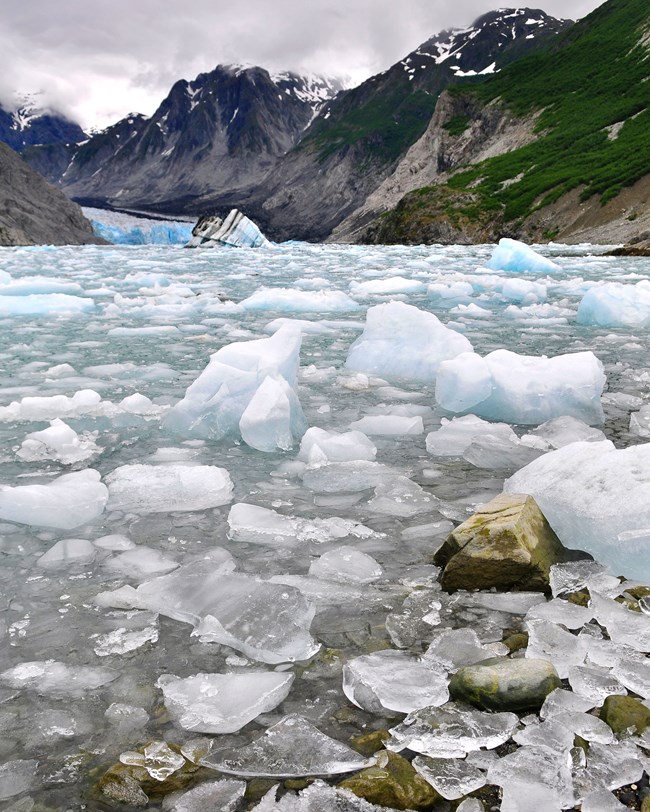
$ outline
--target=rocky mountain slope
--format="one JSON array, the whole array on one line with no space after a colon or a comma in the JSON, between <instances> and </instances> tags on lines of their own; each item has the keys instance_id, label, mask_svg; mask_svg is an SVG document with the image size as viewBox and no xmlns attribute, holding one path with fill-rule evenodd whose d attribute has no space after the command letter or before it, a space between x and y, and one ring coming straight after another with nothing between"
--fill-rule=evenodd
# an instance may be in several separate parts
<instances>
[{"instance_id":1,"label":"rocky mountain slope","mask_svg":"<svg viewBox=\"0 0 650 812\"><path fill-rule=\"evenodd\" d=\"M553 19L541 10L525 9L503 9L483 15L469 28L445 31L431 38L390 69L369 79L358 87L338 96L325 106L297 147L290 152L258 188L252 189L246 200L208 196L204 202L208 207L229 204L243 206L275 238L323 240L338 223L357 208L394 168L397 162L426 129L440 93L451 84L477 81L501 69L524 54L535 50L571 25L570 21Z\"/></svg>"},{"instance_id":2,"label":"rocky mountain slope","mask_svg":"<svg viewBox=\"0 0 650 812\"><path fill-rule=\"evenodd\" d=\"M17 151L21 151L30 146L37 145L74 144L86 139L86 135L80 126L60 114L42 107L37 94L20 97L12 107L3 107L0 103L0 141Z\"/></svg>"},{"instance_id":3,"label":"rocky mountain slope","mask_svg":"<svg viewBox=\"0 0 650 812\"><path fill-rule=\"evenodd\" d=\"M72 202L59 190L54 188L24 162L16 152L0 142L0 246L15 245L50 244L56 245L71 244L104 243L93 235L91 224L84 217L79 206Z\"/></svg>"},{"instance_id":4,"label":"rocky mountain slope","mask_svg":"<svg viewBox=\"0 0 650 812\"><path fill-rule=\"evenodd\" d=\"M517 62L480 85L454 89L441 99L427 131L381 187L339 227L332 238L373 242L470 242L507 235L533 240L615 242L632 241L650 230L650 167L647 161L650 143L650 13L644 0L609 0L548 47ZM373 217L384 210L388 212L368 226Z\"/></svg>"},{"instance_id":5,"label":"rocky mountain slope","mask_svg":"<svg viewBox=\"0 0 650 812\"><path fill-rule=\"evenodd\" d=\"M201 74L192 82L178 81L151 118L132 115L93 137L78 148L58 179L68 195L85 202L135 207L163 211L203 211L193 203L204 194L232 193L258 182L299 139L323 103L337 93L340 85L315 76L302 77L292 73L273 75L258 67L220 66L209 73ZM43 150L26 158L35 165L43 155Z\"/></svg>"}]
</instances>

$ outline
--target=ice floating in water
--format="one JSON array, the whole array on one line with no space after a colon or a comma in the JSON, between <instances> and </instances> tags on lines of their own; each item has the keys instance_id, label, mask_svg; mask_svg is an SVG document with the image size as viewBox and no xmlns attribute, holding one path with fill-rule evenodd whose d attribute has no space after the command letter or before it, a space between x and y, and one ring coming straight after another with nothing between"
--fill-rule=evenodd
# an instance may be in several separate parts
<instances>
[{"instance_id":1,"label":"ice floating in water","mask_svg":"<svg viewBox=\"0 0 650 812\"><path fill-rule=\"evenodd\" d=\"M372 583L382 576L383 570L376 560L367 554L348 546L341 546L325 553L313 562L309 569L309 575L318 578L345 583L362 584Z\"/></svg>"},{"instance_id":2,"label":"ice floating in water","mask_svg":"<svg viewBox=\"0 0 650 812\"><path fill-rule=\"evenodd\" d=\"M259 506L239 503L231 508L228 518L229 535L232 540L258 544L275 544L312 541L319 543L354 536L360 538L368 538L381 536L369 528L353 521L337 517L313 520L283 515L273 510Z\"/></svg>"},{"instance_id":3,"label":"ice floating in water","mask_svg":"<svg viewBox=\"0 0 650 812\"><path fill-rule=\"evenodd\" d=\"M350 283L350 292L357 296L390 295L403 293L407 294L422 293L426 291L427 287L425 283L412 279L408 279L404 277L397 276L381 279Z\"/></svg>"},{"instance_id":4,"label":"ice floating in water","mask_svg":"<svg viewBox=\"0 0 650 812\"><path fill-rule=\"evenodd\" d=\"M164 421L164 427L182 436L218 440L230 434L247 433L255 447L266 451L279 442L282 449L290 447L287 443L299 440L306 428L305 421L295 388L299 362L301 332L294 324L281 328L271 337L229 344L213 354L207 367L188 388L183 399L170 410ZM265 403L265 396L271 394L271 408Z\"/></svg>"},{"instance_id":5,"label":"ice floating in water","mask_svg":"<svg viewBox=\"0 0 650 812\"><path fill-rule=\"evenodd\" d=\"M163 692L165 705L174 720L185 729L199 732L220 734L236 732L258 716L273 709L288 696L295 675L288 673L262 672L248 672L239 674L198 674L182 679L170 674L161 675L156 684Z\"/></svg>"},{"instance_id":6,"label":"ice floating in water","mask_svg":"<svg viewBox=\"0 0 650 812\"><path fill-rule=\"evenodd\" d=\"M483 748L492 749L506 742L516 730L519 719L514 713L490 713L476 710L470 707L450 702L442 707L428 707L410 713L402 723L390 730L391 738L386 745L388 749L398 751L407 748L416 752L436 758L463 758L470 752Z\"/></svg>"},{"instance_id":7,"label":"ice floating in water","mask_svg":"<svg viewBox=\"0 0 650 812\"><path fill-rule=\"evenodd\" d=\"M350 347L346 363L348 369L380 376L389 379L428 383L434 383L440 363L473 349L466 337L442 324L436 316L410 305L399 302L391 302L369 308L363 333Z\"/></svg>"},{"instance_id":8,"label":"ice floating in water","mask_svg":"<svg viewBox=\"0 0 650 812\"><path fill-rule=\"evenodd\" d=\"M155 549L144 546L138 546L121 552L104 562L104 568L113 572L121 574L132 579L144 579L170 572L179 566L178 562Z\"/></svg>"},{"instance_id":9,"label":"ice floating in water","mask_svg":"<svg viewBox=\"0 0 650 812\"><path fill-rule=\"evenodd\" d=\"M15 688L24 688L33 690L42 695L57 697L82 698L87 691L93 691L115 680L119 675L118 671L104 667L70 666L53 660L24 662L5 671L0 674L0 682Z\"/></svg>"},{"instance_id":10,"label":"ice floating in water","mask_svg":"<svg viewBox=\"0 0 650 812\"><path fill-rule=\"evenodd\" d=\"M646 328L650 326L650 281L643 280L634 285L621 284L615 281L592 287L583 297L578 308L577 323L585 325L596 325L604 327L623 327Z\"/></svg>"},{"instance_id":11,"label":"ice floating in water","mask_svg":"<svg viewBox=\"0 0 650 812\"><path fill-rule=\"evenodd\" d=\"M539 254L526 244L509 238L502 238L494 249L491 257L485 266L489 269L516 272L527 272L543 274L556 272L560 270L560 266Z\"/></svg>"},{"instance_id":12,"label":"ice floating in water","mask_svg":"<svg viewBox=\"0 0 650 812\"><path fill-rule=\"evenodd\" d=\"M424 432L423 420L420 416L380 415L368 415L350 424L350 428L354 430L358 430L368 435L387 436L420 435Z\"/></svg>"},{"instance_id":13,"label":"ice floating in water","mask_svg":"<svg viewBox=\"0 0 650 812\"><path fill-rule=\"evenodd\" d=\"M357 771L373 764L374 760L365 758L344 744L325 735L304 718L296 714L291 714L272 726L260 737L249 745L230 749L225 748L202 759L201 764L224 773L250 777L299 777L338 774Z\"/></svg>"},{"instance_id":14,"label":"ice floating in water","mask_svg":"<svg viewBox=\"0 0 650 812\"><path fill-rule=\"evenodd\" d=\"M234 561L227 555L214 561L200 560L142 584L136 589L129 588L98 595L96 600L100 605L147 609L195 626L194 635L198 635L203 642L217 642L231 647L258 661L273 664L309 659L321 648L308 633L315 611L298 590L290 586L271 583L246 575L233 573Z\"/></svg>"},{"instance_id":15,"label":"ice floating in water","mask_svg":"<svg viewBox=\"0 0 650 812\"><path fill-rule=\"evenodd\" d=\"M156 406L149 398L138 393L126 397L117 404L102 399L96 391L87 389L78 391L71 397L60 395L38 397L28 396L5 407L0 407L0 421L37 420L53 420L57 418L100 417L114 418L123 414L140 416L146 419L159 417L168 408Z\"/></svg>"},{"instance_id":16,"label":"ice floating in water","mask_svg":"<svg viewBox=\"0 0 650 812\"><path fill-rule=\"evenodd\" d=\"M64 539L55 543L44 555L40 556L36 563L38 567L53 569L78 565L85 565L93 562L97 554L97 550L91 542L85 539Z\"/></svg>"},{"instance_id":17,"label":"ice floating in water","mask_svg":"<svg viewBox=\"0 0 650 812\"><path fill-rule=\"evenodd\" d=\"M574 443L544 455L531 463L507 480L504 487L509 493L526 493L533 496L556 533L566 546L587 551L617 574L643 579L650 578L650 474L650 443L617 450L610 441Z\"/></svg>"},{"instance_id":18,"label":"ice floating in water","mask_svg":"<svg viewBox=\"0 0 650 812\"><path fill-rule=\"evenodd\" d=\"M98 433L84 432L81 436L61 420L57 418L51 422L50 428L28 434L22 443L20 448L15 455L22 460L28 462L47 460L51 460L68 465L86 461L99 454L101 450L95 442Z\"/></svg>"},{"instance_id":19,"label":"ice floating in water","mask_svg":"<svg viewBox=\"0 0 650 812\"><path fill-rule=\"evenodd\" d=\"M357 657L347 662L343 669L343 691L352 703L371 713L382 715L386 712L408 713L426 707L444 705L449 699L447 671L406 652L387 650Z\"/></svg>"},{"instance_id":20,"label":"ice floating in water","mask_svg":"<svg viewBox=\"0 0 650 812\"><path fill-rule=\"evenodd\" d=\"M258 290L239 304L247 311L263 311L268 310L285 313L337 313L351 312L360 309L360 305L353 299L343 292L335 290L307 291L301 291L291 288L265 288Z\"/></svg>"},{"instance_id":21,"label":"ice floating in water","mask_svg":"<svg viewBox=\"0 0 650 812\"><path fill-rule=\"evenodd\" d=\"M606 439L604 433L599 429L590 426L581 420L568 415L564 415L545 422L526 435L522 439L535 447L545 451L560 448L571 443L580 441L591 442L598 442Z\"/></svg>"},{"instance_id":22,"label":"ice floating in water","mask_svg":"<svg viewBox=\"0 0 650 812\"><path fill-rule=\"evenodd\" d=\"M6 800L29 791L38 783L36 772L39 762L35 760L10 760L0 765L0 801ZM31 805L27 810L31 810Z\"/></svg>"},{"instance_id":23,"label":"ice floating in water","mask_svg":"<svg viewBox=\"0 0 650 812\"><path fill-rule=\"evenodd\" d=\"M327 462L340 462L356 460L374 460L377 452L376 447L362 431L351 431L339 433L311 426L302 437L298 458L313 464Z\"/></svg>"},{"instance_id":24,"label":"ice floating in water","mask_svg":"<svg viewBox=\"0 0 650 812\"><path fill-rule=\"evenodd\" d=\"M103 513L108 499L108 489L100 480L100 473L92 468L82 471L66 474L56 478L47 484L37 484L18 486L0 486L0 519L13 522L35 526L71 530L97 518Z\"/></svg>"},{"instance_id":25,"label":"ice floating in water","mask_svg":"<svg viewBox=\"0 0 650 812\"><path fill-rule=\"evenodd\" d=\"M253 248L268 247L270 244L254 222L236 209L232 209L224 220L214 215L210 215L200 218L192 231L192 235L186 247L207 247L212 248L220 246L237 247L249 247Z\"/></svg>"},{"instance_id":26,"label":"ice floating in water","mask_svg":"<svg viewBox=\"0 0 650 812\"><path fill-rule=\"evenodd\" d=\"M30 315L35 316L54 314L71 314L90 311L96 307L93 299L63 294L53 293L51 294L0 295L0 316L5 317Z\"/></svg>"},{"instance_id":27,"label":"ice floating in water","mask_svg":"<svg viewBox=\"0 0 650 812\"><path fill-rule=\"evenodd\" d=\"M602 364L590 351L557 356L552 358L525 356L506 350L497 350L482 358L474 353L464 353L440 365L436 386L436 400L443 408L453 412L470 411L485 418L523 424L541 423L555 417L569 415L589 423L603 423L604 417L600 398L606 380Z\"/></svg>"},{"instance_id":28,"label":"ice floating in water","mask_svg":"<svg viewBox=\"0 0 650 812\"><path fill-rule=\"evenodd\" d=\"M189 466L181 464L168 464L156 465L134 464L119 467L106 477L109 494L109 509L137 513L148 513L202 510L227 504L232 500L233 484L226 469L211 466Z\"/></svg>"}]
</instances>

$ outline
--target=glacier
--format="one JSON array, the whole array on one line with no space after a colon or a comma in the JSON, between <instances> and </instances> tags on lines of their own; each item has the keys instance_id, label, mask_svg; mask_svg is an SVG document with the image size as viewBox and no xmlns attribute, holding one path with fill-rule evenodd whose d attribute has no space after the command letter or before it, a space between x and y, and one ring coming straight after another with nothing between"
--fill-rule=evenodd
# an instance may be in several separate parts
<instances>
[{"instance_id":1,"label":"glacier","mask_svg":"<svg viewBox=\"0 0 650 812\"><path fill-rule=\"evenodd\" d=\"M421 749L413 764L448 794L491 780L484 793L497 804L497 786L511 805L528 802L525 787L533 775L535 799L609 806L619 785L639 805L631 786L647 766L648 734L614 741L599 718L606 695L650 698L648 560L650 366L644 320L583 318L582 302L625 287L641 305L650 260L609 258L594 246L536 246L536 253L553 264L506 270L488 267L494 246L346 246L291 243L264 250L185 250L173 245L0 248L0 296L14 303L3 314L0 374L0 716L4 727L0 793L15 808L80 809L110 765L131 775L172 773L173 795L149 797L148 808L193 809L212 803L239 812L248 779L362 770L375 760L349 749L359 734L379 751L379 771L392 759L375 731L391 730L388 750ZM551 593L443 592L432 557L451 530L504 490L533 493L563 541L596 557L552 568ZM447 701L450 676L466 664L494 657L550 660L566 682L544 705L524 718L487 714ZM250 802L261 808L371 810L373 806L325 778L302 790L285 787ZM177 789L200 762L205 781ZM588 589L590 605L571 604L566 596ZM447 724L448 736L431 736L431 722ZM591 741L588 753L573 746L576 733ZM217 767L236 773L237 781L208 773ZM470 796L458 808L475 808Z\"/></svg>"}]
</instances>

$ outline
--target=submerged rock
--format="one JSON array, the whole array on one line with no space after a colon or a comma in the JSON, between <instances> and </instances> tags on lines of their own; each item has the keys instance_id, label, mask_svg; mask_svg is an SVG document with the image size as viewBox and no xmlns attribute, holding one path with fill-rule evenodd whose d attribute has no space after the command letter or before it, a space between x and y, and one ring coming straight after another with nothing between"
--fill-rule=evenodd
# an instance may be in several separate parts
<instances>
[{"instance_id":1,"label":"submerged rock","mask_svg":"<svg viewBox=\"0 0 650 812\"><path fill-rule=\"evenodd\" d=\"M551 565L577 557L575 553L565 549L533 499L523 494L501 494L483 506L472 516L453 531L434 557L434 562L444 568L441 578L442 587L447 591L462 589L487 589L548 591Z\"/></svg>"},{"instance_id":2,"label":"submerged rock","mask_svg":"<svg viewBox=\"0 0 650 812\"><path fill-rule=\"evenodd\" d=\"M185 247L205 247L212 248L221 246L230 247L265 247L270 244L255 223L237 209L232 209L224 220L214 214L201 217L192 232L192 237Z\"/></svg>"},{"instance_id":3,"label":"submerged rock","mask_svg":"<svg viewBox=\"0 0 650 812\"><path fill-rule=\"evenodd\" d=\"M439 799L439 795L427 781L421 777L406 759L395 753L384 751L379 755L378 764L344 780L339 786L376 805L401 810L428 810Z\"/></svg>"},{"instance_id":4,"label":"submerged rock","mask_svg":"<svg viewBox=\"0 0 650 812\"><path fill-rule=\"evenodd\" d=\"M548 695L561 685L559 676L551 663L545 660L529 659L490 658L481 662L461 668L452 677L449 684L449 690L453 699L466 702L486 710L511 711L536 710L540 708Z\"/></svg>"}]
</instances>

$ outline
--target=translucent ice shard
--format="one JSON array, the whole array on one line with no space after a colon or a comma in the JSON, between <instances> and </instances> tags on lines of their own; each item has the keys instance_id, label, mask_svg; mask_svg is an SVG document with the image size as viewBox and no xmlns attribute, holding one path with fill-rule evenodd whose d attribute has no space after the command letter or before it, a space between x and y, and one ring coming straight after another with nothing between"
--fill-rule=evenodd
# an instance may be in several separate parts
<instances>
[{"instance_id":1,"label":"translucent ice shard","mask_svg":"<svg viewBox=\"0 0 650 812\"><path fill-rule=\"evenodd\" d=\"M156 683L163 691L165 705L176 722L185 729L205 733L231 733L239 730L262 713L270 711L283 701L289 692L295 675L288 673L262 672L248 672L239 674L198 674L183 679L167 674L160 677Z\"/></svg>"},{"instance_id":2,"label":"translucent ice shard","mask_svg":"<svg viewBox=\"0 0 650 812\"><path fill-rule=\"evenodd\" d=\"M343 670L343 690L349 700L359 707L372 713L381 714L387 711L406 713L430 706L440 706L449 700L448 682L446 672L441 668L436 669L434 663L427 663L413 654L399 651L386 650L354 658L346 663Z\"/></svg>"},{"instance_id":3,"label":"translucent ice shard","mask_svg":"<svg viewBox=\"0 0 650 812\"><path fill-rule=\"evenodd\" d=\"M453 671L465 665L470 665L494 656L508 653L505 647L497 649L493 646L488 647L482 644L474 630L469 628L451 629L437 630L423 658L427 662L438 664L449 671Z\"/></svg>"},{"instance_id":4,"label":"translucent ice shard","mask_svg":"<svg viewBox=\"0 0 650 812\"><path fill-rule=\"evenodd\" d=\"M572 780L568 765L568 761L564 752L554 752L548 748L540 746L524 746L512 753L507 755L490 765L487 776L488 783L500 786L503 791L502 809L523 812L534 809L546 812L555 812L574 805Z\"/></svg>"},{"instance_id":5,"label":"translucent ice shard","mask_svg":"<svg viewBox=\"0 0 650 812\"><path fill-rule=\"evenodd\" d=\"M172 793L164 798L163 805L164 812L206 812L206 810L212 810L220 812L234 812L242 798L246 789L246 782L231 779L226 779L212 782L204 782L185 792Z\"/></svg>"},{"instance_id":6,"label":"translucent ice shard","mask_svg":"<svg viewBox=\"0 0 650 812\"><path fill-rule=\"evenodd\" d=\"M417 772L431 784L442 797L448 800L457 800L480 788L486 784L486 778L483 772L465 761L458 759L451 759L431 758L424 756L417 756L412 763Z\"/></svg>"},{"instance_id":7,"label":"translucent ice shard","mask_svg":"<svg viewBox=\"0 0 650 812\"><path fill-rule=\"evenodd\" d=\"M50 660L40 661L24 662L0 673L0 680L5 684L15 688L24 688L36 691L38 694L57 697L81 698L87 691L94 690L114 680L119 676L119 672L112 669L101 667L77 666L69 666L64 663Z\"/></svg>"},{"instance_id":8,"label":"translucent ice shard","mask_svg":"<svg viewBox=\"0 0 650 812\"><path fill-rule=\"evenodd\" d=\"M609 695L626 695L626 690L607 668L603 668L583 666L575 666L569 670L568 679L574 694L587 699L599 707Z\"/></svg>"},{"instance_id":9,"label":"translucent ice shard","mask_svg":"<svg viewBox=\"0 0 650 812\"><path fill-rule=\"evenodd\" d=\"M372 765L374 760L365 758L342 743L325 735L304 718L294 713L272 726L258 739L246 746L214 752L201 761L204 765L224 773L250 777L254 776L273 777L299 777L337 774L356 771Z\"/></svg>"},{"instance_id":10,"label":"translucent ice shard","mask_svg":"<svg viewBox=\"0 0 650 812\"><path fill-rule=\"evenodd\" d=\"M125 512L145 513L201 510L226 504L231 501L233 488L229 474L225 469L212 466L188 466L180 464L146 465L140 463L118 467L106 477L109 493L109 509Z\"/></svg>"},{"instance_id":11,"label":"translucent ice shard","mask_svg":"<svg viewBox=\"0 0 650 812\"><path fill-rule=\"evenodd\" d=\"M601 625L605 626L612 641L618 645L625 645L639 652L650 653L650 622L644 613L631 611L617 602L594 593L591 600L591 605L594 611L596 618Z\"/></svg>"},{"instance_id":12,"label":"translucent ice shard","mask_svg":"<svg viewBox=\"0 0 650 812\"><path fill-rule=\"evenodd\" d=\"M645 767L639 757L639 750L630 740L608 745L593 742L590 744L586 766L575 771L574 778L577 798L584 797L595 790L604 789L613 790L640 781Z\"/></svg>"},{"instance_id":13,"label":"translucent ice shard","mask_svg":"<svg viewBox=\"0 0 650 812\"><path fill-rule=\"evenodd\" d=\"M526 652L526 657L544 659L551 661L562 679L567 679L571 667L583 664L589 647L589 641L587 637L574 635L555 624L542 620L529 620L526 624L529 634L529 640Z\"/></svg>"},{"instance_id":14,"label":"translucent ice shard","mask_svg":"<svg viewBox=\"0 0 650 812\"><path fill-rule=\"evenodd\" d=\"M406 748L434 758L464 758L469 752L483 748L492 749L507 741L518 727L518 717L512 713L490 713L454 703L448 703L442 707L429 707L410 713L402 723L391 730L391 738L386 745L388 749L399 751Z\"/></svg>"},{"instance_id":15,"label":"translucent ice shard","mask_svg":"<svg viewBox=\"0 0 650 812\"><path fill-rule=\"evenodd\" d=\"M382 577L383 570L376 560L370 556L350 546L341 546L325 553L310 564L309 575L319 578L346 583L361 584L371 583Z\"/></svg>"},{"instance_id":16,"label":"translucent ice shard","mask_svg":"<svg viewBox=\"0 0 650 812\"><path fill-rule=\"evenodd\" d=\"M143 752L131 751L120 754L120 761L124 764L143 767L151 777L158 781L162 782L185 765L185 760L183 756L171 749L165 741L154 741L144 747Z\"/></svg>"},{"instance_id":17,"label":"translucent ice shard","mask_svg":"<svg viewBox=\"0 0 650 812\"><path fill-rule=\"evenodd\" d=\"M65 530L71 530L97 518L102 514L108 499L108 490L100 480L100 473L92 468L59 476L47 484L24 485L13 487L0 485L0 520L42 527L48 527Z\"/></svg>"}]
</instances>

